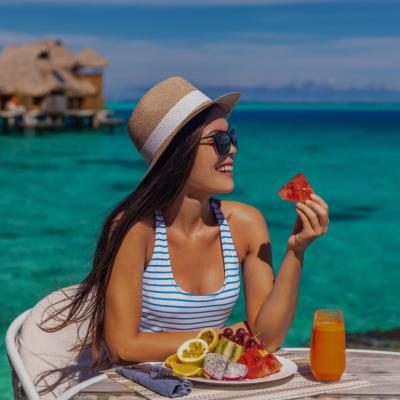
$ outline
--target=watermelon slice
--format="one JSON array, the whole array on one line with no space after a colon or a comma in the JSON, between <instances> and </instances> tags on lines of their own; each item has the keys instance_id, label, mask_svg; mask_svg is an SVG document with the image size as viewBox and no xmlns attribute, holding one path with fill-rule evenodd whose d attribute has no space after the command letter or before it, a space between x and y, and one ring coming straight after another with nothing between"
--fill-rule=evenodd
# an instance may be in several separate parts
<instances>
[{"instance_id":1,"label":"watermelon slice","mask_svg":"<svg viewBox=\"0 0 400 400\"><path fill-rule=\"evenodd\" d=\"M271 374L274 373L279 372L282 367L282 365L276 357L272 354L269 354L263 357L264 361L268 368L271 372Z\"/></svg>"},{"instance_id":2,"label":"watermelon slice","mask_svg":"<svg viewBox=\"0 0 400 400\"><path fill-rule=\"evenodd\" d=\"M263 356L260 354L258 349L254 347L246 349L244 354L242 355L238 361L238 363L244 363L248 368L248 372L246 376L247 379L252 379L261 378L270 375L279 371L282 366L281 364L274 355L270 354Z\"/></svg>"},{"instance_id":3,"label":"watermelon slice","mask_svg":"<svg viewBox=\"0 0 400 400\"><path fill-rule=\"evenodd\" d=\"M308 199L310 199L310 195L315 192L310 185L306 178L303 174L299 173L280 189L278 193L283 200L295 202L304 202Z\"/></svg>"}]
</instances>

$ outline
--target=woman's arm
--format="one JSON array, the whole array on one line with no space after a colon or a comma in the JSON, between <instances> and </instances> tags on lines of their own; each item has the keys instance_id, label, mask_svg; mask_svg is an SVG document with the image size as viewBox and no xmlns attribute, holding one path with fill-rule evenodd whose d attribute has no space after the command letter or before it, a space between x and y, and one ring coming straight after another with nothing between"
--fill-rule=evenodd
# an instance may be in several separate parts
<instances>
[{"instance_id":1,"label":"woman's arm","mask_svg":"<svg viewBox=\"0 0 400 400\"><path fill-rule=\"evenodd\" d=\"M271 352L276 350L280 345L284 339L294 317L296 311L303 256L302 254L296 254L291 250L287 250L284 257L273 287L260 309L254 322L253 332L260 333L267 345L267 350Z\"/></svg>"},{"instance_id":2,"label":"woman's arm","mask_svg":"<svg viewBox=\"0 0 400 400\"><path fill-rule=\"evenodd\" d=\"M305 248L317 237L326 232L328 223L327 204L317 195L315 200L307 205L297 205L296 210L299 216L294 226L292 235L288 241L288 246L276 279L274 280L272 269L272 254L270 237L266 223L262 214L256 208L249 206L244 206L242 212L243 225L246 229L248 240L248 247L244 262L244 283L248 321L253 333L260 333L267 345L267 351L275 351L284 339L295 314L297 303L299 285Z\"/></svg>"},{"instance_id":3,"label":"woman's arm","mask_svg":"<svg viewBox=\"0 0 400 400\"><path fill-rule=\"evenodd\" d=\"M143 273L145 264L146 244L146 238L149 233L149 227L142 223L136 223L124 239L117 254L106 293L105 318L105 339L109 355L113 363L156 361L162 360L174 353L185 340L195 337L199 331L153 333L139 332L142 305L141 301ZM244 327L243 322L232 325L233 328ZM216 330L221 333L223 328Z\"/></svg>"}]
</instances>

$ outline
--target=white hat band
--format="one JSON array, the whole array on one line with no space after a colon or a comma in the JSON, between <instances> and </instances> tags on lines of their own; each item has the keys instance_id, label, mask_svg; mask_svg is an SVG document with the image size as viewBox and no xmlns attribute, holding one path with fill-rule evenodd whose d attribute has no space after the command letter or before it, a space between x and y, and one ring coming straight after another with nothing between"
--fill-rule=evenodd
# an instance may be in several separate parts
<instances>
[{"instance_id":1,"label":"white hat band","mask_svg":"<svg viewBox=\"0 0 400 400\"><path fill-rule=\"evenodd\" d=\"M211 101L211 99L199 90L194 90L189 93L179 100L167 113L158 124L146 141L141 150L141 154L149 163L163 142L179 125L187 117L199 106L207 101Z\"/></svg>"}]
</instances>

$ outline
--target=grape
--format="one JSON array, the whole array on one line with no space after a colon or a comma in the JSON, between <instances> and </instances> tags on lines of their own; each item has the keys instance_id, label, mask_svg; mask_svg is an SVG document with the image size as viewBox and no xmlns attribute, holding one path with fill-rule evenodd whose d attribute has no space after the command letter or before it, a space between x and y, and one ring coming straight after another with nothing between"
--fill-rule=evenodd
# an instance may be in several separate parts
<instances>
[{"instance_id":1,"label":"grape","mask_svg":"<svg viewBox=\"0 0 400 400\"><path fill-rule=\"evenodd\" d=\"M233 334L233 330L231 328L227 327L228 328L225 328L223 332L223 336L227 337L225 338L230 338Z\"/></svg>"},{"instance_id":2,"label":"grape","mask_svg":"<svg viewBox=\"0 0 400 400\"><path fill-rule=\"evenodd\" d=\"M238 342L239 338L235 335L233 335L228 339L231 341L237 344L238 344Z\"/></svg>"},{"instance_id":3,"label":"grape","mask_svg":"<svg viewBox=\"0 0 400 400\"><path fill-rule=\"evenodd\" d=\"M246 332L247 331L243 328L238 328L236 331L236 335L239 337L244 337L244 336Z\"/></svg>"},{"instance_id":4,"label":"grape","mask_svg":"<svg viewBox=\"0 0 400 400\"><path fill-rule=\"evenodd\" d=\"M245 332L245 334L243 336L243 343L246 344L247 342L251 337L250 333L249 332Z\"/></svg>"},{"instance_id":5,"label":"grape","mask_svg":"<svg viewBox=\"0 0 400 400\"><path fill-rule=\"evenodd\" d=\"M257 344L255 340L251 338L252 339L248 339L246 343L246 348L250 348L258 346L257 345Z\"/></svg>"},{"instance_id":6,"label":"grape","mask_svg":"<svg viewBox=\"0 0 400 400\"><path fill-rule=\"evenodd\" d=\"M231 340L237 344L242 345L243 345L243 337L239 336L237 334L233 335L230 339Z\"/></svg>"},{"instance_id":7,"label":"grape","mask_svg":"<svg viewBox=\"0 0 400 400\"><path fill-rule=\"evenodd\" d=\"M257 346L258 349L266 350L266 344L264 340L263 339L259 339Z\"/></svg>"}]
</instances>

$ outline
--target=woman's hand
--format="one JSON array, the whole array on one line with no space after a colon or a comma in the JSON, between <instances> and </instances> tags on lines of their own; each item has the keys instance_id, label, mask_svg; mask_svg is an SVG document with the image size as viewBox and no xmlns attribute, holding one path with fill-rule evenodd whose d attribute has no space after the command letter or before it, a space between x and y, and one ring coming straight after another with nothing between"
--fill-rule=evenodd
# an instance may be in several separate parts
<instances>
[{"instance_id":1,"label":"woman's hand","mask_svg":"<svg viewBox=\"0 0 400 400\"><path fill-rule=\"evenodd\" d=\"M302 203L296 203L296 210L298 217L293 227L292 234L288 240L288 249L292 250L296 253L302 253L317 237L321 236L327 232L329 223L328 206L324 200L319 196L315 194L311 194L311 200L306 200L306 204Z\"/></svg>"}]
</instances>

